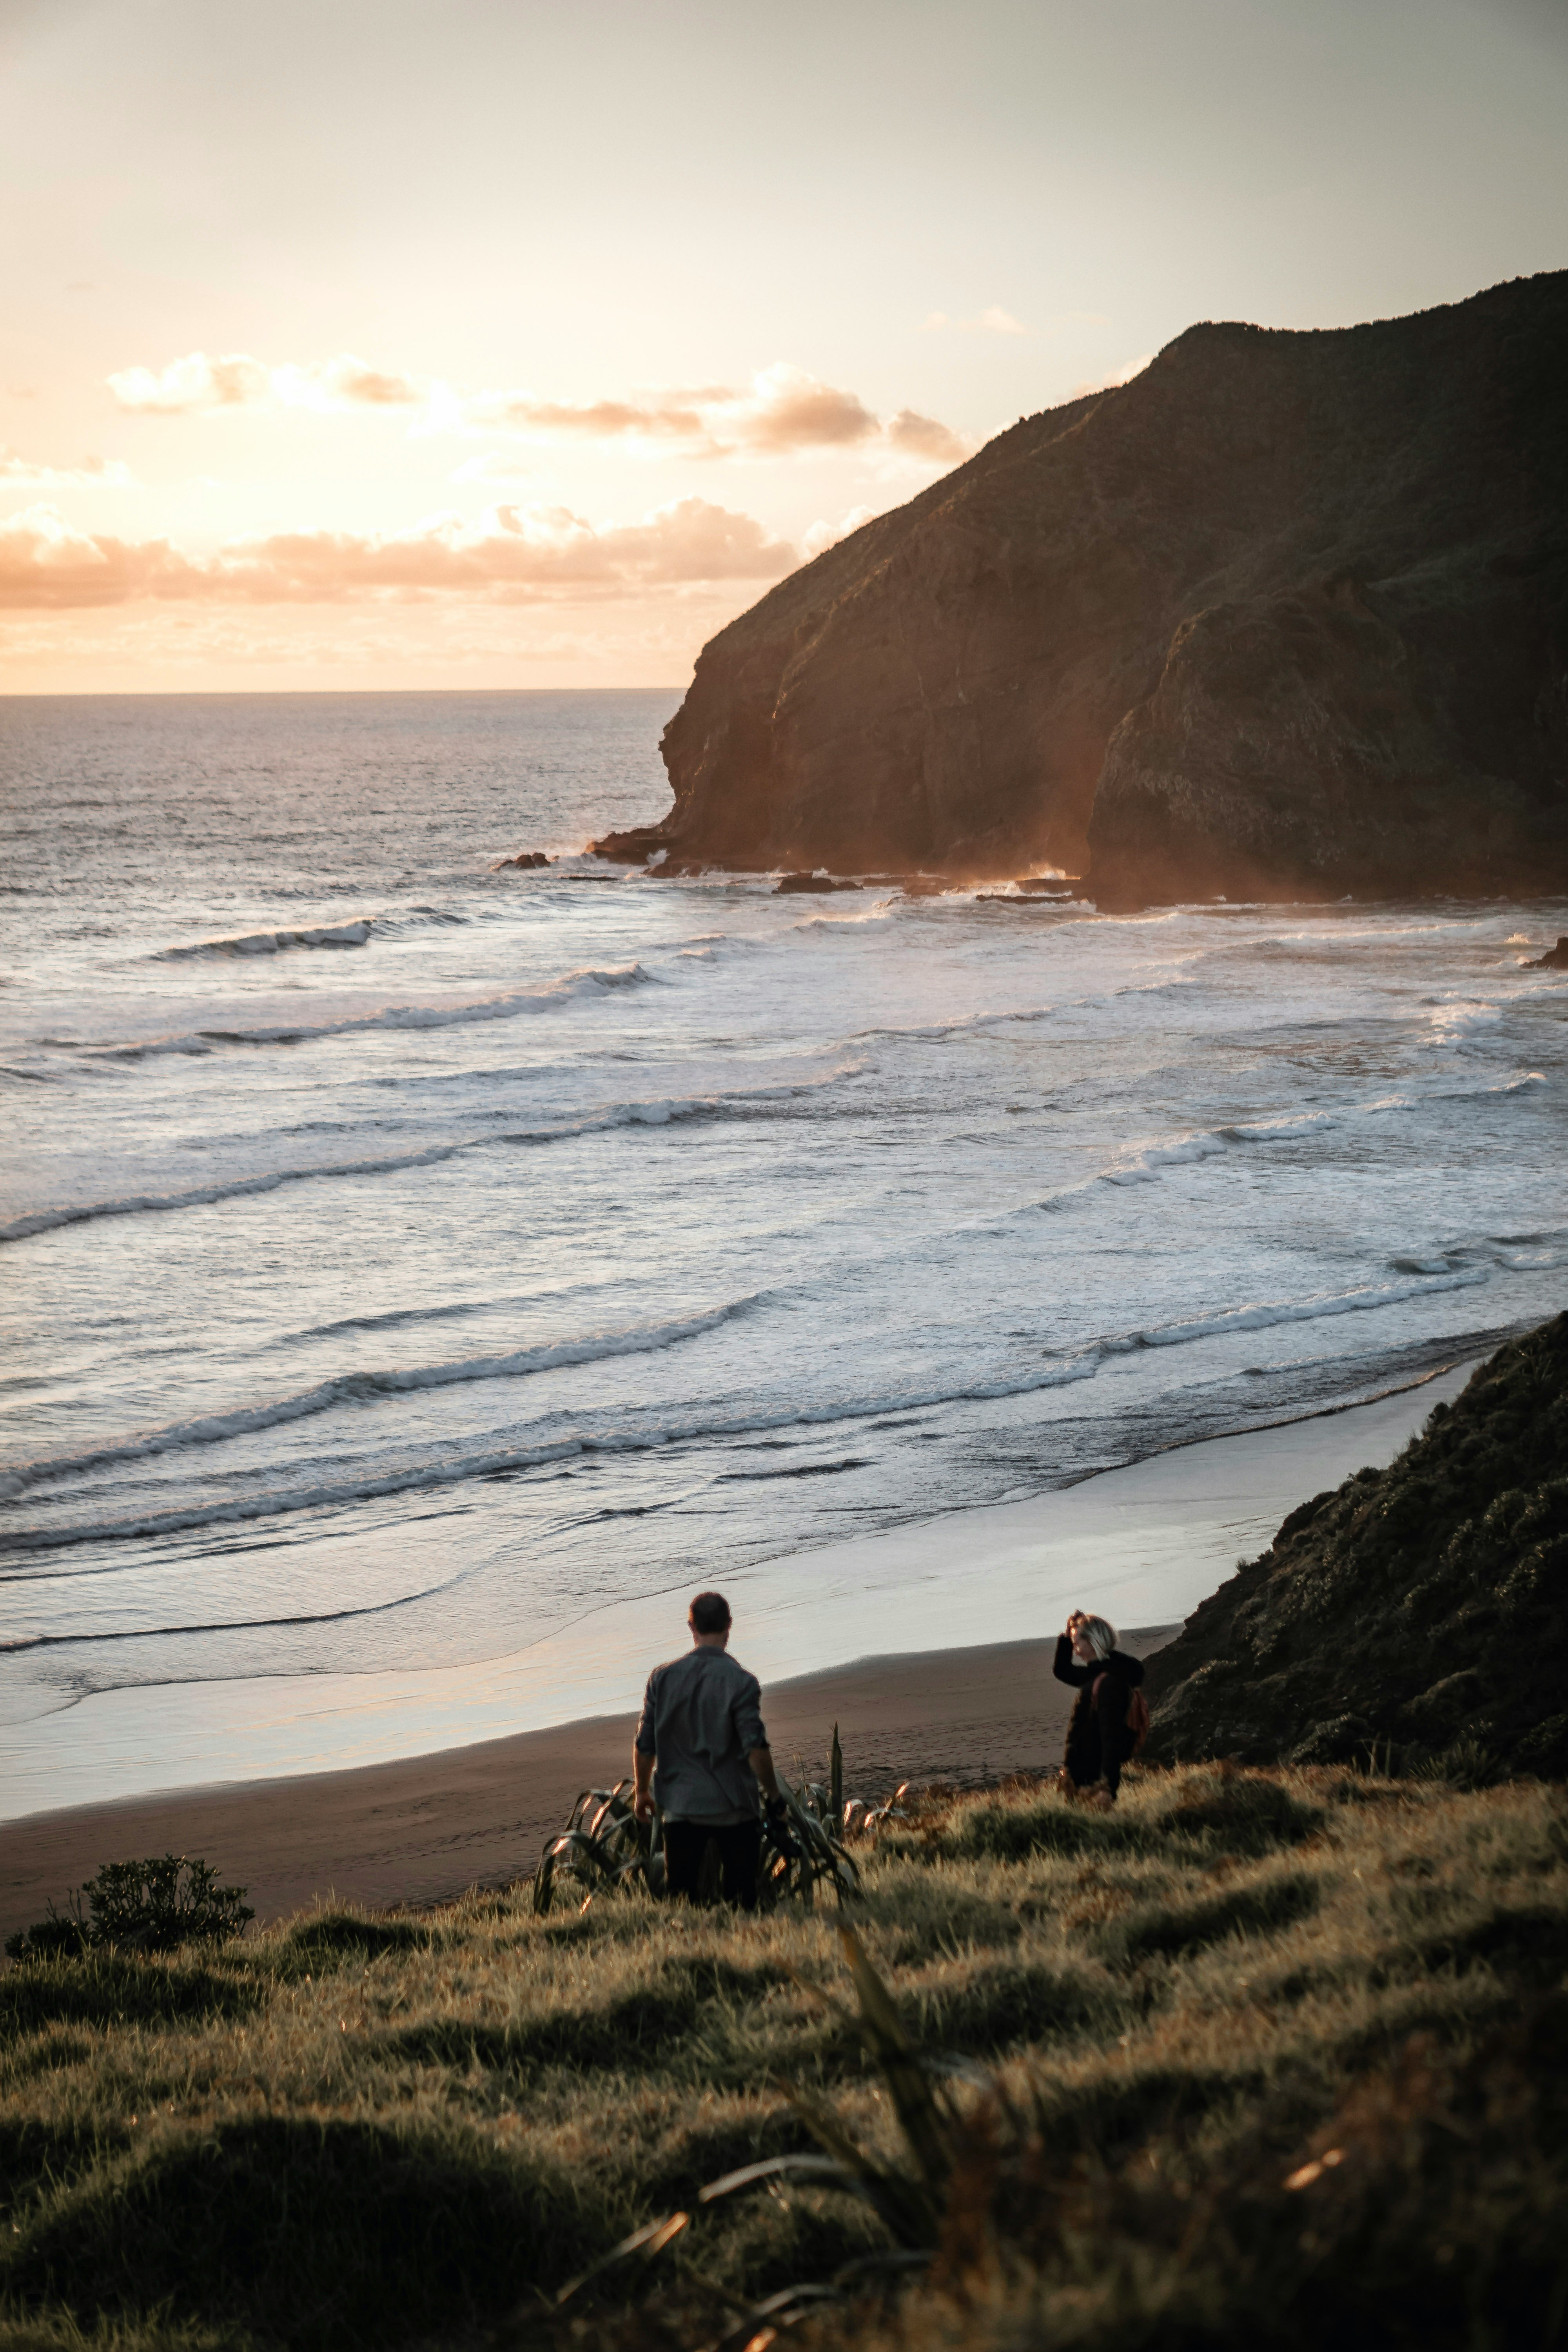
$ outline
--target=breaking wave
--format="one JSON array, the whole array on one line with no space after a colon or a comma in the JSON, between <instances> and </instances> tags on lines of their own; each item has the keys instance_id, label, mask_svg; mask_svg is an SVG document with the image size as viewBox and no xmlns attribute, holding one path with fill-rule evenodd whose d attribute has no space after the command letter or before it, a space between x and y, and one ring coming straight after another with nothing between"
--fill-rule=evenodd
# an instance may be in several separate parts
<instances>
[{"instance_id":1,"label":"breaking wave","mask_svg":"<svg viewBox=\"0 0 1568 2352\"><path fill-rule=\"evenodd\" d=\"M1366 1102L1270 1119L1231 1123L1148 1144L1095 1174L1047 1197L1037 1206L1060 1206L1096 1185L1125 1186L1157 1181L1164 1170L1224 1157L1238 1147L1297 1142L1328 1134L1363 1118L1418 1110L1426 1103L1506 1098L1531 1092L1548 1084L1543 1073L1528 1070L1494 1081L1394 1094Z\"/></svg>"},{"instance_id":2,"label":"breaking wave","mask_svg":"<svg viewBox=\"0 0 1568 2352\"><path fill-rule=\"evenodd\" d=\"M216 1444L319 1414L340 1405L490 1379L520 1377L565 1366L656 1351L717 1329L759 1304L755 1297L739 1299L685 1318L481 1356L403 1369L351 1372L333 1377L295 1395L156 1429L141 1435L71 1455L46 1456L0 1474L0 1500L8 1500L40 1483L189 1447Z\"/></svg>"},{"instance_id":3,"label":"breaking wave","mask_svg":"<svg viewBox=\"0 0 1568 2352\"><path fill-rule=\"evenodd\" d=\"M468 1454L449 1449L384 1471L132 1516L6 1528L3 1548L30 1553L91 1541L168 1534L373 1500L402 1493L520 1473L587 1454L641 1452L666 1445L874 1420L879 1416L963 1402L996 1401L1094 1380L1103 1361L1135 1350L1194 1344L1238 1332L1384 1308L1421 1297L1482 1285L1490 1278L1487 1266L1472 1266L1301 1298L1249 1303L1199 1318L1108 1335L1058 1354L1046 1352L993 1379L889 1389L873 1394L729 1415L688 1410L631 1417L631 1425L581 1429ZM563 1347L579 1354L542 1349L386 1375L352 1375L277 1403L151 1433L83 1455L18 1465L0 1486L0 1496L13 1496L46 1481L184 1445L208 1444L354 1400L468 1380L546 1369L550 1360L566 1362L668 1347L765 1305L767 1294L758 1294L684 1321Z\"/></svg>"},{"instance_id":4,"label":"breaking wave","mask_svg":"<svg viewBox=\"0 0 1568 2352\"><path fill-rule=\"evenodd\" d=\"M364 918L336 925L242 934L163 949L153 960L163 961L229 957L238 958L270 955L294 949L353 949L366 945L372 935L375 919Z\"/></svg>"},{"instance_id":5,"label":"breaking wave","mask_svg":"<svg viewBox=\"0 0 1568 2352\"><path fill-rule=\"evenodd\" d=\"M69 1224L130 1214L171 1212L269 1192L284 1185L316 1180L351 1178L410 1171L496 1146L542 1146L620 1127L659 1126L685 1120L734 1115L769 1104L802 1097L858 1073L858 1064L837 1067L819 1079L687 1097L660 1097L621 1103L556 1122L450 1140L406 1152L275 1170L164 1193L140 1193L98 1202L57 1205L19 1215L0 1225L0 1244L12 1243Z\"/></svg>"},{"instance_id":6,"label":"breaking wave","mask_svg":"<svg viewBox=\"0 0 1568 2352\"><path fill-rule=\"evenodd\" d=\"M429 1005L392 1006L332 1022L209 1029L113 1046L87 1049L91 1058L132 1062L165 1054L203 1054L221 1045L256 1046L313 1042L332 1037L385 1030L436 1030L554 1010L577 997L657 982L639 962L624 967L591 968L571 972L542 988L516 992L453 1006Z\"/></svg>"}]
</instances>

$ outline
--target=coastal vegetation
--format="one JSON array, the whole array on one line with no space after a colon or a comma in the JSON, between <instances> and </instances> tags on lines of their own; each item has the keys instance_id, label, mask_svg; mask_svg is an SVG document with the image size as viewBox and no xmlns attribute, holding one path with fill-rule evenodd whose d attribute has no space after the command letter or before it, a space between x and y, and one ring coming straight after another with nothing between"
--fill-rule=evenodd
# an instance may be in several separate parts
<instances>
[{"instance_id":1,"label":"coastal vegetation","mask_svg":"<svg viewBox=\"0 0 1568 2352\"><path fill-rule=\"evenodd\" d=\"M758 1920L658 1905L639 1888L536 1915L528 1884L426 1915L320 1910L229 1944L37 1958L2 1978L1 2340L11 2347L452 2344L759 2345L793 2317L801 2341L923 2346L1307 2344L1336 2326L1387 2343L1547 2342L1567 2285L1568 1811L1558 1790L1526 1781L1479 1790L1342 1767L1261 1769L1207 1764L1131 1769L1118 1810L1101 1816L1036 1785L940 1800L861 1844L861 1894L842 1910L786 1904ZM701 2192L741 2168L811 2155L717 2198ZM853 2193L834 2165L882 2182Z\"/></svg>"},{"instance_id":2,"label":"coastal vegetation","mask_svg":"<svg viewBox=\"0 0 1568 2352\"><path fill-rule=\"evenodd\" d=\"M1515 1771L1568 1776L1568 1314L1562 1314L1500 1349L1385 1469L1367 1468L1289 1514L1267 1553L1241 1566L1151 1663L1149 1688L1155 1713L1152 1757L1223 1754L1249 1761L1343 1762L1377 1746L1389 1764L1483 1780Z\"/></svg>"}]
</instances>

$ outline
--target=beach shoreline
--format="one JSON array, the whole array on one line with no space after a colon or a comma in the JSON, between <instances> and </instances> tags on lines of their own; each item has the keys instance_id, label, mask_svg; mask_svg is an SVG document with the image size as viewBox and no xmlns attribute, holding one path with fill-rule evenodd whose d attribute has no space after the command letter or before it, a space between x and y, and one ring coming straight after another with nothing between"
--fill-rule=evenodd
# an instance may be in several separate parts
<instances>
[{"instance_id":1,"label":"beach shoreline","mask_svg":"<svg viewBox=\"0 0 1568 2352\"><path fill-rule=\"evenodd\" d=\"M323 1901L380 1906L438 1905L473 1887L508 1885L528 1875L584 1788L608 1788L629 1774L636 1714L624 1712L352 1771L211 1788L34 1815L0 1826L0 1937L38 1917L108 1859L172 1851L201 1856L246 1886L262 1925ZM847 1794L880 1799L908 1778L962 1780L1056 1768L1076 1692L1050 1679L1055 1638L868 1660L773 1685L765 1700L770 1741L785 1777L822 1777L834 1725L845 1742ZM1178 1628L1129 1629L1129 1646L1153 1649Z\"/></svg>"},{"instance_id":2,"label":"beach shoreline","mask_svg":"<svg viewBox=\"0 0 1568 2352\"><path fill-rule=\"evenodd\" d=\"M774 1751L786 1771L816 1771L836 1722L843 1738L848 1794L881 1796L906 1777L966 1780L1043 1769L1058 1761L1071 1695L1049 1677L1055 1628L1080 1600L1107 1611L1126 1629L1130 1647L1167 1640L1243 1554L1262 1549L1287 1511L1364 1463L1392 1460L1436 1402L1457 1394L1475 1368L1469 1360L1360 1403L1166 1451L1023 1502L953 1514L810 1554L810 1580L796 1570L793 1592L778 1561L733 1581L737 1652L761 1675ZM107 1860L174 1850L199 1855L247 1886L264 1921L298 1910L318 1898L384 1906L446 1899L468 1887L525 1876L580 1790L611 1784L627 1771L636 1694L647 1666L679 1646L679 1603L666 1594L606 1615L630 1619L607 1648L606 1684L614 1703L568 1719L344 1768L143 1790L102 1801L32 1811L0 1823L0 1934L37 1917ZM819 1655L826 1623L853 1653L802 1669L801 1612L807 1612ZM888 1626L916 1643L890 1654ZM640 1679L628 1681L629 1645L635 1645Z\"/></svg>"}]
</instances>

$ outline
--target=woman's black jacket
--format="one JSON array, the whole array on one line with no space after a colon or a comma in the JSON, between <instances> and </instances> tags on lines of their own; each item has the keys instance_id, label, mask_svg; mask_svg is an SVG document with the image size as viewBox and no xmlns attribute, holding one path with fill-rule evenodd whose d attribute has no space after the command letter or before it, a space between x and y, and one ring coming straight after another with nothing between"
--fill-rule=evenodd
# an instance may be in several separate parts
<instances>
[{"instance_id":1,"label":"woman's black jacket","mask_svg":"<svg viewBox=\"0 0 1568 2352\"><path fill-rule=\"evenodd\" d=\"M1074 1657L1068 1636L1058 1636L1053 1671L1057 1680L1080 1688L1069 1726L1064 1760L1068 1776L1081 1789L1103 1779L1113 1796L1118 1790L1121 1769L1129 1751L1127 1719L1131 1691L1144 1681L1144 1664L1133 1656L1114 1649L1107 1658L1081 1665Z\"/></svg>"}]
</instances>

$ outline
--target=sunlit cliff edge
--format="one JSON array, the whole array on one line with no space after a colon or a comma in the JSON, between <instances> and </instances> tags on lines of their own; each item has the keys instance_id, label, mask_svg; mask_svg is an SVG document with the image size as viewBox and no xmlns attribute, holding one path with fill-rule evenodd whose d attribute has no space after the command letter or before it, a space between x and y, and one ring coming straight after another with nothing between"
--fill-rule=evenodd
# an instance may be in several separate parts
<instances>
[{"instance_id":1,"label":"sunlit cliff edge","mask_svg":"<svg viewBox=\"0 0 1568 2352\"><path fill-rule=\"evenodd\" d=\"M1201 323L1178 337L1132 382L1020 421L953 473L792 574L710 642L662 743L675 804L660 824L601 844L609 855L754 868L934 869L966 877L1019 873L1044 864L1082 874L1102 898L1568 888L1568 272L1560 270L1407 318L1321 332Z\"/></svg>"}]
</instances>

